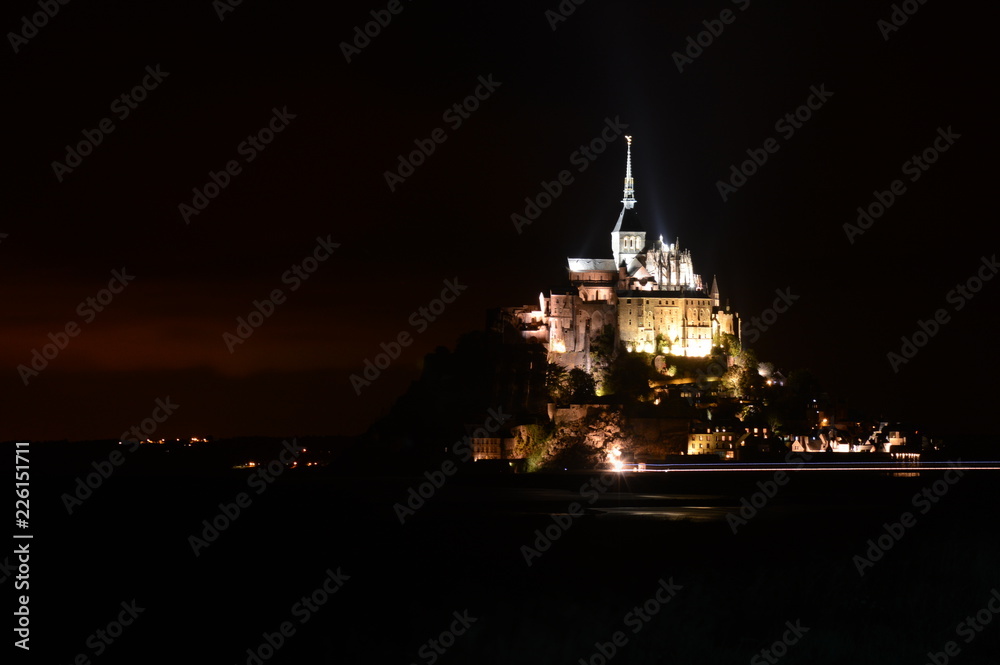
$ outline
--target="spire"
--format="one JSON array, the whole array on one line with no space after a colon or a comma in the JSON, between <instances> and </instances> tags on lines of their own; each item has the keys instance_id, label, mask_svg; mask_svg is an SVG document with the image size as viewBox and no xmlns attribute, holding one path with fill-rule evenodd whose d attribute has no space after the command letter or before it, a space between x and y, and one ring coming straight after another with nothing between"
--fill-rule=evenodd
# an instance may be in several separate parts
<instances>
[{"instance_id":1,"label":"spire","mask_svg":"<svg viewBox=\"0 0 1000 665\"><path fill-rule=\"evenodd\" d=\"M622 201L627 209L632 209L636 201L634 198L634 181L632 176L631 163L631 148L632 136L625 136L628 145L627 152L627 156L626 173L624 183L624 196Z\"/></svg>"}]
</instances>

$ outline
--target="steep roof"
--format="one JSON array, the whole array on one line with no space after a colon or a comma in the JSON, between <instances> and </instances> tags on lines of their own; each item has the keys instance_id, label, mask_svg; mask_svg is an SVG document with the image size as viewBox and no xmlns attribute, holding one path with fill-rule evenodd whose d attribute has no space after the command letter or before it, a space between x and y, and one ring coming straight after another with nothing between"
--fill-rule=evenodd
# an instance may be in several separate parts
<instances>
[{"instance_id":1,"label":"steep roof","mask_svg":"<svg viewBox=\"0 0 1000 665\"><path fill-rule=\"evenodd\" d=\"M630 207L622 205L623 207L613 231L614 233L625 232L646 232L639 220L635 207Z\"/></svg>"}]
</instances>

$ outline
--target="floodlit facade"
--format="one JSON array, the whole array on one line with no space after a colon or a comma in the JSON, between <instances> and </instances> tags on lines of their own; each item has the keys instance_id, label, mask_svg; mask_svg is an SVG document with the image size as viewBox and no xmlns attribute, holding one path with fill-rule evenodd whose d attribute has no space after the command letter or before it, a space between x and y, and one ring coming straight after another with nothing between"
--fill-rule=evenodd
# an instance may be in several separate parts
<instances>
[{"instance_id":1,"label":"floodlit facade","mask_svg":"<svg viewBox=\"0 0 1000 665\"><path fill-rule=\"evenodd\" d=\"M713 277L710 289L695 271L690 251L680 249L679 240L668 244L661 237L649 242L637 215L631 164L631 137L627 136L627 154L623 206L611 233L611 258L568 258L568 287L539 294L539 305L507 308L502 312L508 322L517 326L526 341L538 341L547 345L549 362L556 362L568 368L580 367L590 371L590 345L607 325L611 325L616 339L623 343L627 351L688 356L708 356L723 333L740 336L739 316L727 307L721 307L718 286Z\"/></svg>"}]
</instances>

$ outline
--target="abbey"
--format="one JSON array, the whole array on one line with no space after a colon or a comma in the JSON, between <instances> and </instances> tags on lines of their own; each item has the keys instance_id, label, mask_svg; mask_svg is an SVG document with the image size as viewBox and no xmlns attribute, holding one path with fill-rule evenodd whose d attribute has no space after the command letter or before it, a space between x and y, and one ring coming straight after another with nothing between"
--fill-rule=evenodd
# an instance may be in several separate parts
<instances>
[{"instance_id":1,"label":"abbey","mask_svg":"<svg viewBox=\"0 0 1000 665\"><path fill-rule=\"evenodd\" d=\"M611 233L611 258L568 258L568 285L539 294L538 306L507 307L501 312L506 325L517 330L523 339L546 344L548 360L570 368L579 367L590 371L590 345L609 325L627 351L688 356L709 356L724 334L740 337L740 321L737 314L722 306L716 280L707 288L701 276L695 272L690 251L680 249L679 241L668 244L661 238L650 241L638 218L631 164L632 136L626 136L628 146L622 208Z\"/></svg>"}]
</instances>

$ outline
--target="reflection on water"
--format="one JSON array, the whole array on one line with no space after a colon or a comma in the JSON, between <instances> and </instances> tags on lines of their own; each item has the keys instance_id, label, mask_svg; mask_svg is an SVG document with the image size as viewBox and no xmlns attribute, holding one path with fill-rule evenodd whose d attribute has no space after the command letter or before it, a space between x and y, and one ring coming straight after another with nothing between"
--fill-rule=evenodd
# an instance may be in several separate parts
<instances>
[{"instance_id":1,"label":"reflection on water","mask_svg":"<svg viewBox=\"0 0 1000 665\"><path fill-rule=\"evenodd\" d=\"M603 507L594 510L598 519L609 519L636 518L673 521L678 520L686 520L700 522L708 522L723 521L732 508L713 506L683 506L655 507L644 506L640 507Z\"/></svg>"}]
</instances>

